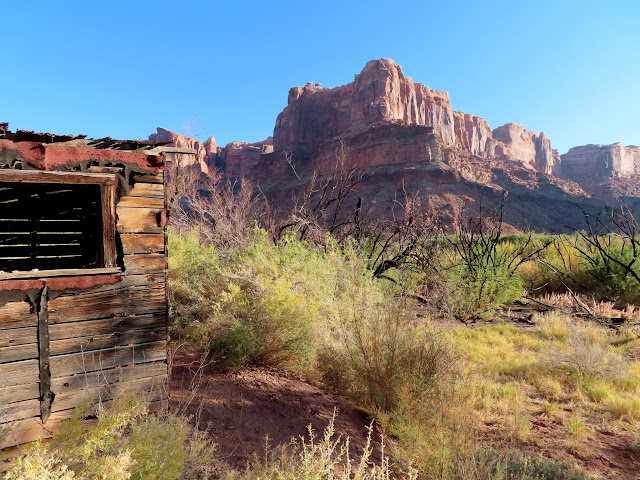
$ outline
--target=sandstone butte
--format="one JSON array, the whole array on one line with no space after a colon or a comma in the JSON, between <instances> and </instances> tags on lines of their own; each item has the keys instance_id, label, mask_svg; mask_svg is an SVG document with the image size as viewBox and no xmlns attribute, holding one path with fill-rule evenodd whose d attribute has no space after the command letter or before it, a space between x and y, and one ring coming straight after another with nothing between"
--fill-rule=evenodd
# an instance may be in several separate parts
<instances>
[{"instance_id":1,"label":"sandstone butte","mask_svg":"<svg viewBox=\"0 0 640 480\"><path fill-rule=\"evenodd\" d=\"M336 173L336 151L345 151L342 168L354 168L364 175L364 181L359 184L357 194L380 216L385 216L384 206L408 193L422 196L427 204L437 207L448 221L454 222L463 209L476 209L480 203L493 204L506 192L505 221L516 228L556 232L578 227L582 214L577 204L588 210L615 203L620 196L630 203L640 205L640 147L619 145L590 145L575 147L560 157L544 133L534 133L513 122L491 130L485 119L452 109L448 93L434 90L404 75L400 66L390 59L370 60L351 83L333 89L309 82L306 86L290 88L287 107L277 116L273 136L262 142L251 143L233 142L222 148L217 147L212 136L206 143L159 128L149 139L159 141L173 141L175 145L194 148L198 153L183 165L193 165L206 174L214 167L228 177L249 179L276 202L295 197L314 172L322 176Z\"/></svg>"}]
</instances>

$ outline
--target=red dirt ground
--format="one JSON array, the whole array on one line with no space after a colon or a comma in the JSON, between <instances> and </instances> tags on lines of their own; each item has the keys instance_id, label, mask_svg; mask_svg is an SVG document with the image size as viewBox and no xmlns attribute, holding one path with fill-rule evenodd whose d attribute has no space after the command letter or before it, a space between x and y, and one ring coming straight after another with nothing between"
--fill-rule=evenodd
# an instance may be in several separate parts
<instances>
[{"instance_id":1,"label":"red dirt ground","mask_svg":"<svg viewBox=\"0 0 640 480\"><path fill-rule=\"evenodd\" d=\"M335 431L350 438L351 453L357 455L362 452L370 420L345 397L309 383L299 378L268 368L252 367L230 374L211 373L201 368L196 355L182 353L174 357L170 387L172 408L192 416L201 428L205 427L218 447L217 454L222 461L236 469L242 469L254 456L263 454L267 434L271 446L287 444L291 438L306 434L308 424L320 435L337 409ZM551 418L541 416L532 418L532 430L545 434L536 437L544 439L536 443L512 444L490 425L481 426L479 433L481 444L502 450L507 449L535 456L542 456L563 462L579 465L600 479L640 480L640 449L626 432L607 430L606 425L591 426L587 437L577 449L567 446L566 436L560 423ZM373 460L379 460L379 452L375 451Z\"/></svg>"},{"instance_id":2,"label":"red dirt ground","mask_svg":"<svg viewBox=\"0 0 640 480\"><path fill-rule=\"evenodd\" d=\"M320 436L336 410L335 432L350 438L350 451L353 456L361 454L366 443L368 426L371 421L364 413L356 409L345 396L333 393L295 377L269 368L252 367L230 374L209 373L204 369L200 369L197 357L192 354L180 354L174 357L170 387L171 406L181 412L193 416L193 420L208 431L217 445L217 456L224 462L237 469L243 469L255 454L260 455L264 453L265 437L269 436L269 445L274 446L287 444L293 437L306 436L308 424ZM379 459L379 454L374 450L373 460Z\"/></svg>"}]
</instances>

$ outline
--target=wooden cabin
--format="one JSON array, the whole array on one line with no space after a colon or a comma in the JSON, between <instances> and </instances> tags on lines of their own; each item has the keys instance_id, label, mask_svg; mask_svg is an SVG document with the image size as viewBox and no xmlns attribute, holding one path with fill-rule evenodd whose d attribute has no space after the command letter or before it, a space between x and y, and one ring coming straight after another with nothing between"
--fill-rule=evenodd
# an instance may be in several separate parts
<instances>
[{"instance_id":1,"label":"wooden cabin","mask_svg":"<svg viewBox=\"0 0 640 480\"><path fill-rule=\"evenodd\" d=\"M167 371L166 228L164 154L158 145L143 141L92 140L19 131L12 134L0 123L0 427L9 427L11 432L0 446L4 448L51 436L77 405L105 403L121 392L142 395L154 408L167 402Z\"/></svg>"}]
</instances>

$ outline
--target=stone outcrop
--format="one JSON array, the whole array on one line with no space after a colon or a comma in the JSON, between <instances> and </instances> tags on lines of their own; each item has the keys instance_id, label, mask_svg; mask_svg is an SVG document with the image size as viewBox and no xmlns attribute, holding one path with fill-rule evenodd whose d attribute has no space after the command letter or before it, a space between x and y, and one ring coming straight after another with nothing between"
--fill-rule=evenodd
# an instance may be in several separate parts
<instances>
[{"instance_id":1,"label":"stone outcrop","mask_svg":"<svg viewBox=\"0 0 640 480\"><path fill-rule=\"evenodd\" d=\"M560 158L556 150L552 149L550 140L544 133L536 134L527 130L520 124L510 123L497 128L492 133L493 139L496 140L494 151L495 158L503 160L515 160L538 171L550 174L557 174L560 170Z\"/></svg>"},{"instance_id":2,"label":"stone outcrop","mask_svg":"<svg viewBox=\"0 0 640 480\"><path fill-rule=\"evenodd\" d=\"M629 177L635 175L640 175L640 146L624 146L619 143L609 145L589 145L574 147L562 156L562 175L582 184L600 183L607 178L614 178Z\"/></svg>"}]
</instances>

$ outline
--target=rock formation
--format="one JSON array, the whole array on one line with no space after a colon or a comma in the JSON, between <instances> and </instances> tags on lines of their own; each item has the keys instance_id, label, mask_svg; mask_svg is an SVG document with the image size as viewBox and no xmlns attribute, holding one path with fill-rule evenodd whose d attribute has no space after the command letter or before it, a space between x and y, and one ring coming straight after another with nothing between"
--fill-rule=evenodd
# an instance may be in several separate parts
<instances>
[{"instance_id":1,"label":"rock formation","mask_svg":"<svg viewBox=\"0 0 640 480\"><path fill-rule=\"evenodd\" d=\"M298 193L312 175L331 175L341 170L355 168L367 180L358 185L357 194L376 206L389 205L406 193L422 195L429 203L445 208L442 198L457 199L467 204L496 201L506 192L510 197L504 219L518 228L557 231L565 230L570 220L581 220L581 213L573 204L596 206L622 195L640 197L640 184L634 175L640 175L640 147L590 145L577 147L560 157L545 134L528 131L521 125L510 123L492 130L483 118L453 110L447 92L432 90L404 75L400 66L388 58L368 62L352 83L334 88L326 88L312 83L290 89L287 106L277 117L273 137L257 143L231 142L223 149L216 147L213 137L204 143L160 129L151 140L169 141L199 150L196 160L205 172L213 166L230 178L245 177L259 185L262 191L277 204ZM450 212L444 216L453 220L456 216Z\"/></svg>"},{"instance_id":2,"label":"rock formation","mask_svg":"<svg viewBox=\"0 0 640 480\"><path fill-rule=\"evenodd\" d=\"M619 143L609 145L589 145L574 147L562 156L562 175L584 184L600 183L604 178L617 177L628 177L634 175L640 175L640 146L624 146Z\"/></svg>"}]
</instances>

